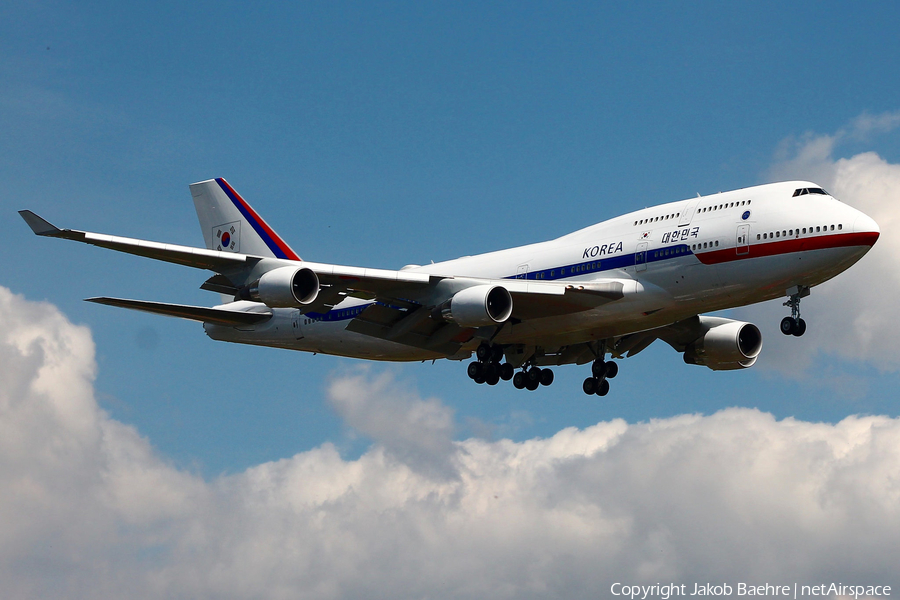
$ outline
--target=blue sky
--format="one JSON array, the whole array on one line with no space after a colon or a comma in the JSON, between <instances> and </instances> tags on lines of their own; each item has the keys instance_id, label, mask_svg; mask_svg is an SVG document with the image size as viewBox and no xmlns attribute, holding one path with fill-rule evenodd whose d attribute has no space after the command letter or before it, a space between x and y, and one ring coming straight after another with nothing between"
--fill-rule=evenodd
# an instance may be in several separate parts
<instances>
[{"instance_id":1,"label":"blue sky","mask_svg":"<svg viewBox=\"0 0 900 600\"><path fill-rule=\"evenodd\" d=\"M191 270L31 236L14 211L27 206L62 226L193 245L202 243L186 184L219 175L227 178L305 259L391 268L547 239L641 206L765 182L786 140L836 132L859 115L897 110L898 50L888 4L843 5L826 3L725 5L500 3L272 4L39 4L5 7L0 68L3 234L11 259L0 264L0 283L32 300L48 300L94 333L99 369L96 386L105 410L135 426L170 459L209 474L232 472L331 440L353 455L365 448L321 398L331 377L358 367L353 360L211 343L196 324L84 304L80 299L98 294L211 305L214 296L196 289L206 276ZM866 378L868 390L862 399L810 398L802 382L764 369L725 374L685 366L678 355L660 344L625 364L609 398L589 400L578 389L584 368L560 368L556 385L533 394L470 385L461 363L369 367L394 373L428 395L438 395L456 409L462 438L477 432L523 439L620 416L632 421L739 405L815 420L837 420L852 412L896 414L890 394L897 376L862 363L852 369ZM873 149L890 162L900 159L897 132L843 143L834 158ZM779 343L773 323L763 323L767 344Z\"/></svg>"},{"instance_id":2,"label":"blue sky","mask_svg":"<svg viewBox=\"0 0 900 600\"><path fill-rule=\"evenodd\" d=\"M900 49L896 3L321 3L38 3L7 3L0 11L0 234L5 244L0 269L0 488L0 539L0 578L15 597L247 597L278 591L283 597L596 597L612 581L818 581L833 576L865 583L895 578L900 422L897 415L900 257ZM212 306L219 298L198 288L209 274L63 241L36 238L15 212L28 207L60 226L188 245L203 245L187 184L224 176L304 258L321 262L394 268L545 240L640 207L787 178L811 178L877 219L884 234L866 259L804 300L807 336L788 339L778 333L779 301L727 313L759 324L766 344L755 368L722 374L689 365L661 342L623 363L607 398L587 397L579 389L587 367L558 367L554 385L534 393L472 384L461 362L382 364L212 342L198 324L84 303L83 298L104 295Z\"/></svg>"}]
</instances>

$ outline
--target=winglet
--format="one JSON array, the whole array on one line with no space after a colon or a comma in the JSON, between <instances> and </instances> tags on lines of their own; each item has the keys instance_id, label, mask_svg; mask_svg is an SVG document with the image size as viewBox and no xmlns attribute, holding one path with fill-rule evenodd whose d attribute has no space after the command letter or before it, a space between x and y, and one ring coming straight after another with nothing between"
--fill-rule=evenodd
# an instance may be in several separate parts
<instances>
[{"instance_id":1,"label":"winglet","mask_svg":"<svg viewBox=\"0 0 900 600\"><path fill-rule=\"evenodd\" d=\"M29 210L20 210L19 213L36 235L43 236L53 236L61 233L61 230L33 212Z\"/></svg>"}]
</instances>

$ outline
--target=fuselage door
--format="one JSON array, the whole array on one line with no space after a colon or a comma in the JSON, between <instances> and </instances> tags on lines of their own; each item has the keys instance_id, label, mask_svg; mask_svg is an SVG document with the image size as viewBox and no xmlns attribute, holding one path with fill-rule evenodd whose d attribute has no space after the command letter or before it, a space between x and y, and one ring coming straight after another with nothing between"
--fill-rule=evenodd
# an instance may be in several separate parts
<instances>
[{"instance_id":1,"label":"fuselage door","mask_svg":"<svg viewBox=\"0 0 900 600\"><path fill-rule=\"evenodd\" d=\"M736 239L736 255L745 255L749 253L749 245L750 225L741 225L737 228Z\"/></svg>"},{"instance_id":2,"label":"fuselage door","mask_svg":"<svg viewBox=\"0 0 900 600\"><path fill-rule=\"evenodd\" d=\"M647 254L648 242L639 242L637 246L635 254L635 267L636 271L643 271L647 269Z\"/></svg>"},{"instance_id":3,"label":"fuselage door","mask_svg":"<svg viewBox=\"0 0 900 600\"><path fill-rule=\"evenodd\" d=\"M530 266L526 263L527 264L522 264L517 267L517 271L516 278L519 279L527 279L528 267Z\"/></svg>"},{"instance_id":4,"label":"fuselage door","mask_svg":"<svg viewBox=\"0 0 900 600\"><path fill-rule=\"evenodd\" d=\"M689 225L691 221L697 205L700 198L689 200L682 210L679 219L678 226L685 226Z\"/></svg>"},{"instance_id":5,"label":"fuselage door","mask_svg":"<svg viewBox=\"0 0 900 600\"><path fill-rule=\"evenodd\" d=\"M304 337L302 333L301 326L303 316L300 311L296 309L292 311L292 326L294 338L299 340Z\"/></svg>"}]
</instances>

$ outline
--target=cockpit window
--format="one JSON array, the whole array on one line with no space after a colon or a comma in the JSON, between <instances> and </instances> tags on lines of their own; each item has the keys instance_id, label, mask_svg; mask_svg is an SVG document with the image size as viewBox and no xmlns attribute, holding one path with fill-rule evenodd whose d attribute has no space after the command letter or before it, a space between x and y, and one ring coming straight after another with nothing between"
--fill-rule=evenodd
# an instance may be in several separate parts
<instances>
[{"instance_id":1,"label":"cockpit window","mask_svg":"<svg viewBox=\"0 0 900 600\"><path fill-rule=\"evenodd\" d=\"M824 189L820 188L799 188L793 193L793 197L809 194L829 195Z\"/></svg>"}]
</instances>

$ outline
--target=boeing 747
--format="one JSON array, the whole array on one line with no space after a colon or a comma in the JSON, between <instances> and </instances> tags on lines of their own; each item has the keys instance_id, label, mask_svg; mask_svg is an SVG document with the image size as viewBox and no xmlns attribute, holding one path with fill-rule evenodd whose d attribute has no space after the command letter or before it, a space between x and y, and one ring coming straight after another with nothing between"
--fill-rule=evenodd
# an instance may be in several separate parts
<instances>
[{"instance_id":1,"label":"boeing 747","mask_svg":"<svg viewBox=\"0 0 900 600\"><path fill-rule=\"evenodd\" d=\"M553 382L552 365L590 364L590 375L583 381L583 392L604 396L618 371L618 359L634 356L659 338L683 354L684 362L720 371L752 367L761 353L763 336L754 324L704 314L783 297L791 313L779 323L783 334L801 337L808 327L800 315L800 303L813 287L833 278L861 259L879 238L879 227L870 217L836 199L815 183L803 181L780 182L658 205L604 221L553 240L434 264L387 270L304 261L222 177L190 185L206 248L194 248L58 228L27 209L19 212L36 235L67 239L213 272L201 288L223 295L224 304L208 308L101 296L87 301L200 321L211 339L382 361L468 360L467 375L477 383L492 385L511 379L515 388L533 390Z\"/></svg>"}]
</instances>

